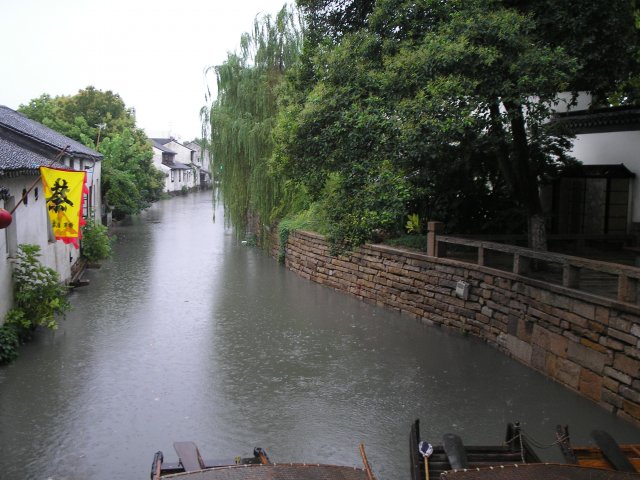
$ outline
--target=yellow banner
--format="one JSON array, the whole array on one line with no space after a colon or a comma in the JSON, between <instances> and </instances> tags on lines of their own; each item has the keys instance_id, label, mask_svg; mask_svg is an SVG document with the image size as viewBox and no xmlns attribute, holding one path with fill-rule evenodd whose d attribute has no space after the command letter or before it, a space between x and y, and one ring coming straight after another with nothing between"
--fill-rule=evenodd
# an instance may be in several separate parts
<instances>
[{"instance_id":1,"label":"yellow banner","mask_svg":"<svg viewBox=\"0 0 640 480\"><path fill-rule=\"evenodd\" d=\"M81 226L85 223L82 217L83 195L86 190L86 171L64 170L45 167L40 167L47 209L55 238L66 243L72 243L78 249L78 241L81 237Z\"/></svg>"}]
</instances>

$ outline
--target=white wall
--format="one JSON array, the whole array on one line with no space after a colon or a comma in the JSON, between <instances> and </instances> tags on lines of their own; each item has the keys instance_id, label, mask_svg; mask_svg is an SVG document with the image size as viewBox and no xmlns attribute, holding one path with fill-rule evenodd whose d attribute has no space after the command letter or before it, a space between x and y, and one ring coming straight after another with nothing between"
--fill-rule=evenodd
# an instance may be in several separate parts
<instances>
[{"instance_id":1,"label":"white wall","mask_svg":"<svg viewBox=\"0 0 640 480\"><path fill-rule=\"evenodd\" d=\"M172 141L164 146L177 153L176 154L175 161L182 163L189 166L193 163L192 160L195 160L196 154L193 150L175 141ZM197 186L199 183L199 175L195 175L192 169L191 173L187 175L188 179L183 181L180 188L184 185L190 188ZM184 171L183 176L184 178Z\"/></svg>"},{"instance_id":2,"label":"white wall","mask_svg":"<svg viewBox=\"0 0 640 480\"><path fill-rule=\"evenodd\" d=\"M0 229L0 324L4 323L4 319L7 312L12 306L13 302L11 276L11 265L8 259L7 250L7 229ZM0 207L8 210L11 208L0 199Z\"/></svg>"},{"instance_id":3,"label":"white wall","mask_svg":"<svg viewBox=\"0 0 640 480\"><path fill-rule=\"evenodd\" d=\"M172 185L170 179L170 168L163 164L162 163L162 151L154 146L153 146L152 150L153 152L153 156L152 160L155 167L157 169L165 175L164 186L164 191L168 192L172 191Z\"/></svg>"},{"instance_id":4,"label":"white wall","mask_svg":"<svg viewBox=\"0 0 640 480\"><path fill-rule=\"evenodd\" d=\"M190 165L192 162L192 155L191 157L192 150L179 143L176 141L172 141L164 146L168 148L173 151L177 153L175 160L186 165Z\"/></svg>"},{"instance_id":5,"label":"white wall","mask_svg":"<svg viewBox=\"0 0 640 480\"><path fill-rule=\"evenodd\" d=\"M101 162L87 162L83 167L87 172L87 188L90 188L92 192L91 198L91 202L89 205L89 210L93 215L93 220L99 223L101 220L102 213L101 190Z\"/></svg>"},{"instance_id":6,"label":"white wall","mask_svg":"<svg viewBox=\"0 0 640 480\"><path fill-rule=\"evenodd\" d=\"M42 264L54 269L59 273L61 281L68 282L71 277L71 266L80 258L80 251L74 247L53 239L49 224L42 184L38 183L28 195L27 204L21 203L13 214L13 221L8 228L0 230L0 322L4 321L4 315L11 307L13 296L11 278L11 258L16 254L11 245L20 244L32 244L39 245L41 249L41 255L39 259ZM21 199L23 189L29 189L38 177L34 176L23 176L15 178L5 178L2 185L9 189L11 199L8 203L7 210ZM14 243L10 240L12 236L16 239Z\"/></svg>"},{"instance_id":7,"label":"white wall","mask_svg":"<svg viewBox=\"0 0 640 480\"><path fill-rule=\"evenodd\" d=\"M182 190L183 186L189 188L193 187L193 171L190 169L185 170L183 169L173 169L170 173L168 180L171 186L171 191L179 192Z\"/></svg>"},{"instance_id":8,"label":"white wall","mask_svg":"<svg viewBox=\"0 0 640 480\"><path fill-rule=\"evenodd\" d=\"M632 182L631 222L640 222L640 189L638 185L640 178L640 151L638 147L640 143L640 131L627 131L623 132L592 133L577 135L570 154L585 164L623 164L636 175Z\"/></svg>"}]
</instances>

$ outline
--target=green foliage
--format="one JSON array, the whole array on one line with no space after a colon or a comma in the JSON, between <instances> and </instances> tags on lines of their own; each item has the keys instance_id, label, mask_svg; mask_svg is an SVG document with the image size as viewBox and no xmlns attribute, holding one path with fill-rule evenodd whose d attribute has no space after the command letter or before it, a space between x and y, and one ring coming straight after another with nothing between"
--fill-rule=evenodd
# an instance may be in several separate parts
<instances>
[{"instance_id":1,"label":"green foliage","mask_svg":"<svg viewBox=\"0 0 640 480\"><path fill-rule=\"evenodd\" d=\"M289 235L291 231L306 230L315 232L326 235L329 231L328 219L326 213L329 206L322 200L311 204L305 209L299 206L292 208L290 215L282 219L278 224L279 242L279 250L278 259L280 263L284 263L286 252L286 246Z\"/></svg>"},{"instance_id":2,"label":"green foliage","mask_svg":"<svg viewBox=\"0 0 640 480\"><path fill-rule=\"evenodd\" d=\"M112 210L115 218L139 212L161 197L164 183L164 175L155 168L152 161L153 155L152 148L143 130L136 128L134 115L125 105L120 96L109 91L103 92L90 86L73 96L61 96L53 98L45 94L19 107L20 111L30 118L40 122L61 133L99 151L105 156L102 165L102 195L105 202Z\"/></svg>"},{"instance_id":3,"label":"green foliage","mask_svg":"<svg viewBox=\"0 0 640 480\"><path fill-rule=\"evenodd\" d=\"M279 230L279 243L278 262L284 265L286 257L286 247L290 233L295 230L290 223L290 222L285 219L280 222L278 226Z\"/></svg>"},{"instance_id":4,"label":"green foliage","mask_svg":"<svg viewBox=\"0 0 640 480\"><path fill-rule=\"evenodd\" d=\"M407 233L412 234L419 234L421 229L421 225L419 215L414 213L407 216L407 222L405 226Z\"/></svg>"},{"instance_id":5,"label":"green foliage","mask_svg":"<svg viewBox=\"0 0 640 480\"><path fill-rule=\"evenodd\" d=\"M203 121L211 129L212 169L219 181L227 222L233 225L239 239L244 237L250 213L257 216L263 224L269 225L273 220L273 212L281 203L283 184L270 171L268 163L273 147L272 131L278 109L277 102L277 90L284 77L284 73L297 58L300 48L300 36L293 13L284 8L273 20L269 15L255 21L253 32L242 35L240 54L230 54L223 64L215 67L218 95L210 110L204 112Z\"/></svg>"},{"instance_id":6,"label":"green foliage","mask_svg":"<svg viewBox=\"0 0 640 480\"><path fill-rule=\"evenodd\" d=\"M375 2L373 0L297 0L297 4L304 12L307 22L310 37L315 42L320 42L328 38L337 42L345 34L355 32L366 26L367 17L372 12Z\"/></svg>"},{"instance_id":7,"label":"green foliage","mask_svg":"<svg viewBox=\"0 0 640 480\"><path fill-rule=\"evenodd\" d=\"M18 348L20 344L18 330L18 326L7 319L4 324L0 325L0 364L4 364L12 362L18 355Z\"/></svg>"},{"instance_id":8,"label":"green foliage","mask_svg":"<svg viewBox=\"0 0 640 480\"><path fill-rule=\"evenodd\" d=\"M351 1L343 2L301 1L312 32L326 30L332 41L308 35L300 65L283 88L273 167L292 181L302 183L314 200L319 198L329 175L338 174L342 186L334 192L330 235L338 245L351 246L404 227L402 220L411 211L422 217L443 219L453 231L493 232L522 231L526 218L541 214L540 185L552 178L569 159L570 136L548 121L556 105L556 94L588 82L595 89L612 82L602 73L590 78L585 66L596 58L617 68L629 64L626 52L637 47L637 39L630 41L627 10L620 1L607 15L607 24L623 25L627 44L618 52L599 44L583 63L576 52L590 50L590 37L562 34L565 24L573 22L570 29L591 32L588 23L598 17L575 11L577 7L538 0L525 2L465 0L411 2L407 0ZM396 202L390 201L392 195L380 196L389 200L384 206L375 203L374 189L397 192ZM351 15L345 29L336 23L336 17ZM385 161L390 176L377 175ZM606 36L597 33L598 42L606 42ZM597 2L589 2L589 11Z\"/></svg>"},{"instance_id":9,"label":"green foliage","mask_svg":"<svg viewBox=\"0 0 640 480\"><path fill-rule=\"evenodd\" d=\"M335 254L358 246L368 241L378 241L399 229L398 222L405 210L405 206L411 195L411 188L405 176L392 165L390 161L384 161L358 176L354 175L350 178L341 177L338 186L326 200L332 207L327 213L330 225L327 237Z\"/></svg>"},{"instance_id":10,"label":"green foliage","mask_svg":"<svg viewBox=\"0 0 640 480\"><path fill-rule=\"evenodd\" d=\"M561 47L568 55L577 60L578 66L570 81L572 91L585 90L592 91L601 102L612 92L626 90L626 102L631 103L640 101L637 90L627 89L629 80L639 75L640 55L638 47L638 28L635 22L638 12L636 0L610 0L605 5L599 0L588 0L559 2L552 0L509 0L505 3L534 18L533 34L554 47Z\"/></svg>"},{"instance_id":11,"label":"green foliage","mask_svg":"<svg viewBox=\"0 0 640 480\"><path fill-rule=\"evenodd\" d=\"M489 218L497 213L493 200L498 196L512 198L524 216L540 213L539 184L567 161L568 137L561 132L554 131L547 120L551 115L557 92L566 90L577 64L561 50L544 44L531 34L531 21L514 10L499 8L499 2L452 2L440 7L437 21L420 41L399 39L386 45L391 53L385 59L385 73L392 96L398 100L397 117L404 119L399 126L401 142L415 164L426 166L419 174L437 194L429 203L442 216L456 218L456 225L471 223L459 214L470 209L489 208ZM479 219L488 215L474 214Z\"/></svg>"},{"instance_id":12,"label":"green foliage","mask_svg":"<svg viewBox=\"0 0 640 480\"><path fill-rule=\"evenodd\" d=\"M104 196L107 206L112 209L114 218L119 219L123 218L127 215L132 215L140 212L144 207L149 206L144 201L137 187L134 176L132 173L107 166L102 168L106 178L103 184L107 191Z\"/></svg>"},{"instance_id":13,"label":"green foliage","mask_svg":"<svg viewBox=\"0 0 640 480\"><path fill-rule=\"evenodd\" d=\"M406 0L306 0L297 2L305 16L305 36L301 56L292 56L284 69L269 69L256 57L252 65L247 52L278 44L259 27L243 38L243 54L230 56L224 65L216 68L220 95L207 117L211 124L216 166L212 170L222 178L226 213L242 235L249 211L257 212L263 221L284 218L279 231L285 239L302 214L317 216L336 251L403 232L408 214L445 221L449 230L461 233L522 233L529 219L541 217L540 187L554 178L560 168L573 160L568 156L572 137L549 120L556 108L558 92L580 89L611 93L608 98L620 104L633 102L637 95L639 58L635 2L614 0L610 9L595 0L580 3L545 0L425 0L417 2ZM620 31L620 38L611 39L610 31Z\"/></svg>"},{"instance_id":14,"label":"green foliage","mask_svg":"<svg viewBox=\"0 0 640 480\"><path fill-rule=\"evenodd\" d=\"M106 138L100 143L99 150L105 156L102 165L102 183L103 195L115 218L119 218L138 213L149 206L151 202L158 200L161 196L164 184L163 174L153 166L152 160L153 156L152 148L143 132L139 130L125 130Z\"/></svg>"},{"instance_id":15,"label":"green foliage","mask_svg":"<svg viewBox=\"0 0 640 480\"><path fill-rule=\"evenodd\" d=\"M36 245L20 244L17 259L13 269L15 311L10 316L11 323L19 323L21 327L27 330L42 326L52 329L57 329L56 315L64 314L70 307L66 297L67 293L67 287L60 283L59 275L56 271L41 264L38 258L40 254L40 247Z\"/></svg>"},{"instance_id":16,"label":"green foliage","mask_svg":"<svg viewBox=\"0 0 640 480\"><path fill-rule=\"evenodd\" d=\"M384 240L384 244L417 250L426 252L427 248L427 235L410 234L408 235L404 235Z\"/></svg>"},{"instance_id":17,"label":"green foliage","mask_svg":"<svg viewBox=\"0 0 640 480\"><path fill-rule=\"evenodd\" d=\"M65 313L71 307L66 297L67 289L60 281L58 273L54 270L41 264L38 258L40 254L40 247L36 245L20 244L13 271L14 289L14 307L7 314L3 323L0 327L0 363L7 363L14 360L18 355L17 349L21 341L27 340L35 328L40 326L52 329L56 329L58 325L56 317Z\"/></svg>"},{"instance_id":18,"label":"green foliage","mask_svg":"<svg viewBox=\"0 0 640 480\"><path fill-rule=\"evenodd\" d=\"M108 234L107 227L99 223L92 221L88 221L82 228L82 239L81 250L82 256L90 262L95 262L109 258L112 253L112 241Z\"/></svg>"},{"instance_id":19,"label":"green foliage","mask_svg":"<svg viewBox=\"0 0 640 480\"><path fill-rule=\"evenodd\" d=\"M120 96L110 91L103 92L90 86L72 96L62 96L52 97L48 94L44 94L25 105L21 105L19 110L30 118L43 124L92 148L96 148L99 133L101 140L126 130L131 130L135 128L135 119L124 103ZM103 124L103 128L98 126Z\"/></svg>"}]
</instances>

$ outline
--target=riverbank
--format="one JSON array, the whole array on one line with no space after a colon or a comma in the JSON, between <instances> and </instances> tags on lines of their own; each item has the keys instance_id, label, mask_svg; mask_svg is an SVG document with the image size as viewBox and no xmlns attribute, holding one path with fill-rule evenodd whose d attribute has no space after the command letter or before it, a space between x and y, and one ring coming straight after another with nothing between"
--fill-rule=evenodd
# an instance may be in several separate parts
<instances>
[{"instance_id":1,"label":"riverbank","mask_svg":"<svg viewBox=\"0 0 640 480\"><path fill-rule=\"evenodd\" d=\"M636 305L604 298L512 273L450 259L440 258L380 245L367 245L348 255L332 257L324 238L317 234L299 231L290 233L286 246L285 264L289 269L310 280L350 294L364 301L397 311L432 325L441 325L479 337L501 351L598 404L608 411L640 426L640 308Z\"/></svg>"}]
</instances>

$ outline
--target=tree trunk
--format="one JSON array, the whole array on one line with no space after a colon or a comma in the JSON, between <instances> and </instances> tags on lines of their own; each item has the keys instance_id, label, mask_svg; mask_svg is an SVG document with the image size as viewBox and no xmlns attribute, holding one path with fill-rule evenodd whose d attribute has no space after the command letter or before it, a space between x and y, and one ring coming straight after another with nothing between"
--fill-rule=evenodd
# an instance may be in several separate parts
<instances>
[{"instance_id":1,"label":"tree trunk","mask_svg":"<svg viewBox=\"0 0 640 480\"><path fill-rule=\"evenodd\" d=\"M547 251L547 238L545 216L541 213L537 213L529 215L528 222L528 247L534 250Z\"/></svg>"},{"instance_id":2,"label":"tree trunk","mask_svg":"<svg viewBox=\"0 0 640 480\"><path fill-rule=\"evenodd\" d=\"M530 249L547 251L547 244L546 225L539 194L538 173L531 163L531 158L524 114L520 105L513 103L504 103L505 107L511 116L510 123L511 143L507 145L506 134L500 119L499 103L496 103L490 107L492 122L492 133L499 138L498 160L503 174L510 188L514 199L523 209L527 216L528 226L528 245Z\"/></svg>"}]
</instances>

